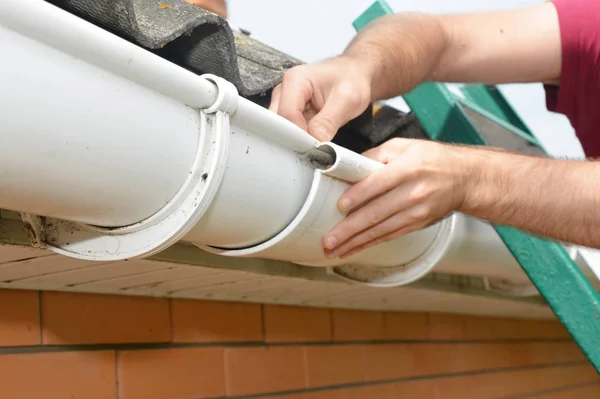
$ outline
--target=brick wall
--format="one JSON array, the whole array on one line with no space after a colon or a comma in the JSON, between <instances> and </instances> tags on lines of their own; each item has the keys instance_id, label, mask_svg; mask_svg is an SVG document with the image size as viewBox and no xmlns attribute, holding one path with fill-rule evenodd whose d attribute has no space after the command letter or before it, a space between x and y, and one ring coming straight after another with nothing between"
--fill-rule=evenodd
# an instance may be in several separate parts
<instances>
[{"instance_id":1,"label":"brick wall","mask_svg":"<svg viewBox=\"0 0 600 399\"><path fill-rule=\"evenodd\" d=\"M410 314L318 309L264 305L25 291L0 290L0 397L10 399L196 399L204 398L309 399L474 398L570 398L583 399L600 397L600 379L559 324L551 321L525 321L417 313Z\"/></svg>"}]
</instances>

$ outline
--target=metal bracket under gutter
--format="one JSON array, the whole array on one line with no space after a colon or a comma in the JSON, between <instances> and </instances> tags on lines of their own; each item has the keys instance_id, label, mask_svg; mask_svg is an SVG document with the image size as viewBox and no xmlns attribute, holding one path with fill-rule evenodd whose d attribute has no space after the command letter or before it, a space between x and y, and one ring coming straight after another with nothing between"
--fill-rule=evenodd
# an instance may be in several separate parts
<instances>
[{"instance_id":1,"label":"metal bracket under gutter","mask_svg":"<svg viewBox=\"0 0 600 399\"><path fill-rule=\"evenodd\" d=\"M558 318L562 322L591 362L600 372L600 296L561 244L541 238L509 226L493 225L496 231L533 283L549 304ZM485 142L477 128L467 115L464 108L470 102L460 101L444 85L435 83L421 85L403 97L432 139L441 141L480 145L490 144ZM532 133L519 131L524 124L512 109L507 109L495 100L491 102L498 107L491 110L497 114L504 108L503 120L511 125L513 133L533 142L543 151ZM377 18L394 12L384 0L378 0L353 23L358 31ZM494 114L488 114L489 119L494 119Z\"/></svg>"}]
</instances>

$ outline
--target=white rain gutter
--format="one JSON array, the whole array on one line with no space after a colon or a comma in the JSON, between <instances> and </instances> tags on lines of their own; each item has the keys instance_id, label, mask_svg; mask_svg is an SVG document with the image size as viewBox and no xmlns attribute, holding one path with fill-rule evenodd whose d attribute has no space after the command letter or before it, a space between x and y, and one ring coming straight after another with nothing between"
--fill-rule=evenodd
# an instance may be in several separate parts
<instances>
[{"instance_id":1,"label":"white rain gutter","mask_svg":"<svg viewBox=\"0 0 600 399\"><path fill-rule=\"evenodd\" d=\"M233 85L217 77L196 75L41 0L1 0L0 5L0 128L3 138L0 160L0 208L20 212L35 241L56 252L71 257L107 261L150 256L181 240L222 256L278 259L309 266L326 267L333 273L348 280L378 286L396 286L412 282L432 271L485 277L493 288L519 295L538 294L492 227L482 221L457 213L430 227L364 251L347 260L327 260L323 255L320 238L345 216L336 209L337 199L348 187L382 165L331 143L320 143L290 122L239 96Z\"/></svg>"}]
</instances>

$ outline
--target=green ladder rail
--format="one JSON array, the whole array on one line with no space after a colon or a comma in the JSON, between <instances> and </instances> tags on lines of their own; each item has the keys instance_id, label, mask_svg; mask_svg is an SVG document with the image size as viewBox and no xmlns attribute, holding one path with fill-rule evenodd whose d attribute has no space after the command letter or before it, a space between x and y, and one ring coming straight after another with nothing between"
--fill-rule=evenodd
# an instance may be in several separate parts
<instances>
[{"instance_id":1,"label":"green ladder rail","mask_svg":"<svg viewBox=\"0 0 600 399\"><path fill-rule=\"evenodd\" d=\"M493 223L495 230L558 318L595 368L600 372L600 296L560 243L528 233L513 227ZM472 85L461 88L464 98L452 92L445 84L435 83L424 83L402 97L404 99L432 140L444 142L478 145L492 145L493 138L473 122L472 110L509 131L518 142L526 144L543 154L547 154L533 134L495 86ZM357 32L374 20L387 14L392 14L394 10L383 0L377 0L361 15L352 23ZM508 147L517 142L513 141Z\"/></svg>"},{"instance_id":2,"label":"green ladder rail","mask_svg":"<svg viewBox=\"0 0 600 399\"><path fill-rule=\"evenodd\" d=\"M508 123L518 129L529 137L534 138L533 133L496 86L492 85L474 84L462 86L461 91L467 99L478 105L506 123Z\"/></svg>"}]
</instances>

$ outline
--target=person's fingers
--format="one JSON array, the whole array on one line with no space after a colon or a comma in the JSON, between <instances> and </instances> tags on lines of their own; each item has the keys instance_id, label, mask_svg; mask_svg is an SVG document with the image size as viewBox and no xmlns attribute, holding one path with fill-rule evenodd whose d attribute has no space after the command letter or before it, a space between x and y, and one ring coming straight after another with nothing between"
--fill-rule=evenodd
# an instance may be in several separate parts
<instances>
[{"instance_id":1,"label":"person's fingers","mask_svg":"<svg viewBox=\"0 0 600 399\"><path fill-rule=\"evenodd\" d=\"M383 221L368 228L360 232L349 239L337 248L331 251L326 251L327 257L347 257L347 254L352 253L357 249L363 249L366 244L374 242L383 238L394 232L404 229L409 226L419 226L423 224L427 214L425 206L417 206L403 210L392 215Z\"/></svg>"},{"instance_id":2,"label":"person's fingers","mask_svg":"<svg viewBox=\"0 0 600 399\"><path fill-rule=\"evenodd\" d=\"M289 120L304 130L308 130L307 122L304 116L304 112L306 105L310 100L313 95L313 89L311 81L305 76L300 67L296 67L287 72L282 81L279 95L279 103L277 111L279 115Z\"/></svg>"},{"instance_id":3,"label":"person's fingers","mask_svg":"<svg viewBox=\"0 0 600 399\"><path fill-rule=\"evenodd\" d=\"M219 15L224 18L227 18L228 12L227 4L225 0L186 0L187 2Z\"/></svg>"},{"instance_id":4,"label":"person's fingers","mask_svg":"<svg viewBox=\"0 0 600 399\"><path fill-rule=\"evenodd\" d=\"M373 240L358 246L347 252L338 256L342 259L346 259L356 254L374 246L381 244L385 242L393 240L397 238L414 232L428 227L428 224L420 222L422 223L417 223L409 224L397 230Z\"/></svg>"},{"instance_id":5,"label":"person's fingers","mask_svg":"<svg viewBox=\"0 0 600 399\"><path fill-rule=\"evenodd\" d=\"M355 87L352 84L344 83L333 88L329 96L325 99L324 104L321 109L310 121L308 127L308 132L316 138L322 141L331 141L340 127L363 112L367 107L369 103L369 99L361 98Z\"/></svg>"},{"instance_id":6,"label":"person's fingers","mask_svg":"<svg viewBox=\"0 0 600 399\"><path fill-rule=\"evenodd\" d=\"M269 110L275 113L278 113L279 104L281 91L281 84L279 84L272 90L271 99L269 107Z\"/></svg>"},{"instance_id":7,"label":"person's fingers","mask_svg":"<svg viewBox=\"0 0 600 399\"><path fill-rule=\"evenodd\" d=\"M411 171L401 166L402 162L399 158L394 158L384 167L371 173L368 177L363 180L352 185L346 192L341 195L338 201L338 208L343 212L349 212L354 210L367 203L373 199L387 192L405 181Z\"/></svg>"},{"instance_id":8,"label":"person's fingers","mask_svg":"<svg viewBox=\"0 0 600 399\"><path fill-rule=\"evenodd\" d=\"M401 228L406 224L407 220L405 212L399 212L378 224L353 236L334 249L330 250L326 249L325 253L328 258L332 258L345 255L355 249L360 248L364 245L370 242L380 238Z\"/></svg>"},{"instance_id":9,"label":"person's fingers","mask_svg":"<svg viewBox=\"0 0 600 399\"><path fill-rule=\"evenodd\" d=\"M369 241L375 239L374 234L381 235L379 228L384 228L392 215L399 213L410 207L410 194L411 187L404 187L400 186L385 192L351 213L333 228L323 239L324 248L328 250L338 249L358 234L369 231ZM398 223L399 219L394 219L390 221L397 221ZM397 226L393 229L395 230L400 227Z\"/></svg>"}]
</instances>

